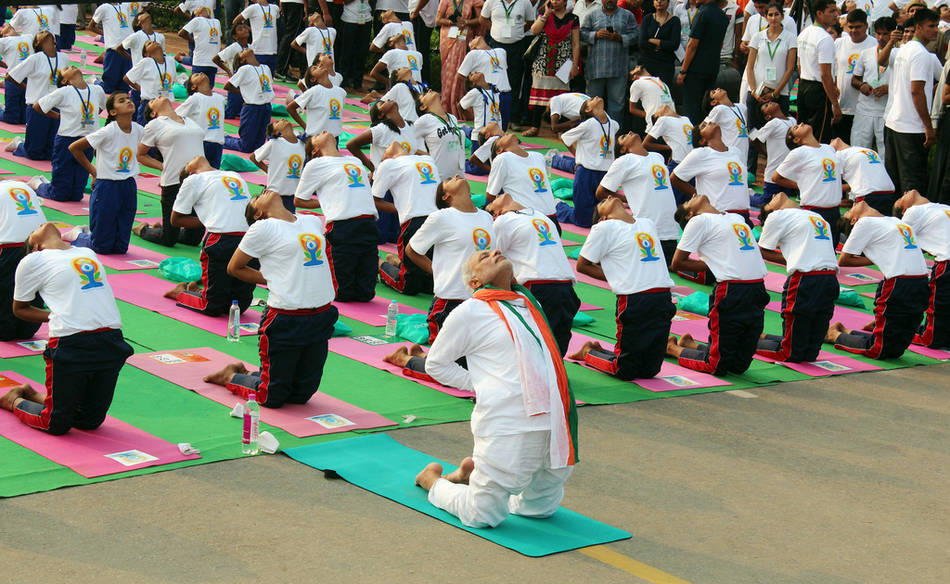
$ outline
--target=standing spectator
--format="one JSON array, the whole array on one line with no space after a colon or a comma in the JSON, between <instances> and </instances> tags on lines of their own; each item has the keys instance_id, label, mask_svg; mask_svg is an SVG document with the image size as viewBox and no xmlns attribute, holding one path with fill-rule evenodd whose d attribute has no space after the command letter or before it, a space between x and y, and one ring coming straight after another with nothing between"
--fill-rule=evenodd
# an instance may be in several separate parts
<instances>
[{"instance_id":1,"label":"standing spectator","mask_svg":"<svg viewBox=\"0 0 950 584\"><path fill-rule=\"evenodd\" d=\"M280 15L280 8L271 4L266 0L258 0L252 2L234 19L233 24L237 24L245 21L249 23L252 33L252 41L251 45L258 62L267 66L272 74L275 72L277 64L277 50L276 23Z\"/></svg>"},{"instance_id":2,"label":"standing spectator","mask_svg":"<svg viewBox=\"0 0 950 584\"><path fill-rule=\"evenodd\" d=\"M836 80L839 93L839 104L842 111L842 120L836 124L834 130L835 136L845 140L849 139L855 115L859 91L853 86L852 81L856 66L862 52L877 45L876 38L867 36L868 26L866 13L860 9L850 11L847 15L846 25L849 35L844 35L835 41L836 65Z\"/></svg>"},{"instance_id":3,"label":"standing spectator","mask_svg":"<svg viewBox=\"0 0 950 584\"><path fill-rule=\"evenodd\" d=\"M703 120L702 101L709 91L714 88L719 69L719 53L729 21L724 11L712 0L694 0L700 7L693 19L690 29L690 36L677 80L677 84L683 86L683 100L684 112L696 126Z\"/></svg>"},{"instance_id":4,"label":"standing spectator","mask_svg":"<svg viewBox=\"0 0 950 584\"><path fill-rule=\"evenodd\" d=\"M589 13L602 11L602 0L575 0L572 12L578 17L578 21L583 24L585 18ZM586 91L586 82L582 74L571 81L571 86L574 91L581 92ZM588 47L582 44L581 51L582 64L587 62L587 57Z\"/></svg>"},{"instance_id":5,"label":"standing spectator","mask_svg":"<svg viewBox=\"0 0 950 584\"><path fill-rule=\"evenodd\" d=\"M726 89L731 99L738 101L739 95L740 75L738 69L738 58L744 13L733 0L718 0L718 6L722 9L728 20L720 52L720 66L715 85Z\"/></svg>"},{"instance_id":6,"label":"standing spectator","mask_svg":"<svg viewBox=\"0 0 950 584\"><path fill-rule=\"evenodd\" d=\"M537 14L534 5L528 0L515 0L509 3L504 0L486 0L480 11L483 26L490 25L489 42L491 46L505 49L508 61L508 75L512 96L512 108L510 117L512 129L517 131L526 112L527 96L524 91L523 82L525 70L524 55L528 45L528 40L525 36L527 29L536 18Z\"/></svg>"},{"instance_id":7,"label":"standing spectator","mask_svg":"<svg viewBox=\"0 0 950 584\"><path fill-rule=\"evenodd\" d=\"M468 38L479 27L478 8L480 0L462 0L457 4L452 0L440 0L436 17L436 23L440 28L439 39L439 51L441 59L441 92L443 109L450 111L458 111L458 102L465 93L465 82L457 77L457 72L468 51ZM527 3L527 0L514 0Z\"/></svg>"},{"instance_id":8,"label":"standing spectator","mask_svg":"<svg viewBox=\"0 0 950 584\"><path fill-rule=\"evenodd\" d=\"M850 142L855 146L875 149L883 159L886 153L884 142L884 116L892 67L897 51L891 51L888 65L880 66L878 62L878 55L880 48L886 46L891 33L896 27L896 21L890 17L883 17L874 23L878 45L862 51L857 61L851 80L852 85L859 91Z\"/></svg>"},{"instance_id":9,"label":"standing spectator","mask_svg":"<svg viewBox=\"0 0 950 584\"><path fill-rule=\"evenodd\" d=\"M885 166L900 194L914 188L927 197L928 179L927 172L928 148L935 143L936 135L930 115L933 96L933 85L938 64L935 56L928 52L924 45L936 39L938 18L936 13L928 9L919 9L910 23L914 30L913 39L902 45L896 57L889 87L890 98L888 111L885 117Z\"/></svg>"},{"instance_id":10,"label":"standing spectator","mask_svg":"<svg viewBox=\"0 0 950 584\"><path fill-rule=\"evenodd\" d=\"M339 70L343 77L343 86L354 91L362 91L366 57L370 38L372 14L368 0L354 0L344 4L338 41L339 45L340 65Z\"/></svg>"},{"instance_id":11,"label":"standing spectator","mask_svg":"<svg viewBox=\"0 0 950 584\"><path fill-rule=\"evenodd\" d=\"M800 83L797 104L799 121L812 127L819 142L828 142L831 138L831 124L840 121L842 114L838 99L839 95L833 72L834 56L834 40L826 29L837 22L838 9L833 0L814 0L814 26L805 27L798 37Z\"/></svg>"},{"instance_id":12,"label":"standing spectator","mask_svg":"<svg viewBox=\"0 0 950 584\"><path fill-rule=\"evenodd\" d=\"M788 27L783 23L784 14L781 5L774 3L768 6L766 18L768 27L753 34L748 46L748 60L746 70L748 85L748 94L744 97L748 111L750 127L757 130L765 124L760 105L769 101L776 101L787 116L789 109L789 89L791 78L795 71L797 52L797 36L793 28Z\"/></svg>"},{"instance_id":13,"label":"standing spectator","mask_svg":"<svg viewBox=\"0 0 950 584\"><path fill-rule=\"evenodd\" d=\"M588 95L601 97L607 105L607 112L613 120L623 120L624 101L627 75L629 71L628 49L637 39L638 26L635 18L631 12L618 9L617 0L604 0L601 11L588 13L581 26L581 42L590 46L588 57L585 68Z\"/></svg>"},{"instance_id":14,"label":"standing spectator","mask_svg":"<svg viewBox=\"0 0 950 584\"><path fill-rule=\"evenodd\" d=\"M543 113L551 98L559 94L569 91L569 79L581 74L580 37L580 25L577 17L566 9L567 0L548 0L545 5L544 12L533 24L531 28L532 35L542 36L542 47L531 66L532 83L529 100L528 128L523 135L528 136L536 136L540 129ZM571 64L569 74L559 76L560 69L567 63Z\"/></svg>"},{"instance_id":15,"label":"standing spectator","mask_svg":"<svg viewBox=\"0 0 950 584\"><path fill-rule=\"evenodd\" d=\"M304 30L308 11L307 0L281 0L280 5L280 18L278 22L278 34L279 44L277 58L277 65L275 75L283 77L288 77L290 67L298 69L302 75L307 66L313 63L308 63L304 67L301 56L298 52L291 49L291 42Z\"/></svg>"},{"instance_id":16,"label":"standing spectator","mask_svg":"<svg viewBox=\"0 0 950 584\"><path fill-rule=\"evenodd\" d=\"M433 57L431 49L431 38L433 30L436 25L436 17L439 3L434 0L410 0L408 4L410 11L410 20L412 24L417 47L415 48L423 55L422 74L423 82L432 85L431 68L430 61Z\"/></svg>"},{"instance_id":17,"label":"standing spectator","mask_svg":"<svg viewBox=\"0 0 950 584\"><path fill-rule=\"evenodd\" d=\"M512 97L510 84L508 78L507 52L503 49L493 48L488 45L483 36L477 36L469 44L469 50L457 71L457 82L464 84L472 73L477 71L482 73L489 85L493 85L499 94L499 104L503 130L507 130L511 112Z\"/></svg>"},{"instance_id":18,"label":"standing spectator","mask_svg":"<svg viewBox=\"0 0 950 584\"><path fill-rule=\"evenodd\" d=\"M668 10L670 0L654 0L655 13L645 15L639 33L640 65L658 77L669 87L673 86L674 80L674 64L677 50L681 41L681 23L678 17L670 14Z\"/></svg>"}]
</instances>

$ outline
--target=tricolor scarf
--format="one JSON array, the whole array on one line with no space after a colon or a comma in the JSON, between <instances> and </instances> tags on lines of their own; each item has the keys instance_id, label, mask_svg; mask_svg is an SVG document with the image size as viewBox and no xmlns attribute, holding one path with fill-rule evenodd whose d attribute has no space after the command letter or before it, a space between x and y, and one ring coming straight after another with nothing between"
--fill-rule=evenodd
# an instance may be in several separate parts
<instances>
[{"instance_id":1,"label":"tricolor scarf","mask_svg":"<svg viewBox=\"0 0 950 584\"><path fill-rule=\"evenodd\" d=\"M515 350L521 374L526 411L529 416L549 413L551 422L550 463L552 468L561 468L575 464L577 460L577 416L574 397L570 389L563 361L546 319L532 294L522 286L514 285L512 292L484 286L473 294L474 298L486 302L504 323L515 345ZM519 313L510 305L508 301L521 301L525 303L542 338L538 339L536 334L527 324ZM502 307L504 305L522 324L528 335L521 334L519 329L513 329ZM545 357L551 360L556 379L550 381L548 371L537 359ZM539 351L530 350L533 342Z\"/></svg>"}]
</instances>

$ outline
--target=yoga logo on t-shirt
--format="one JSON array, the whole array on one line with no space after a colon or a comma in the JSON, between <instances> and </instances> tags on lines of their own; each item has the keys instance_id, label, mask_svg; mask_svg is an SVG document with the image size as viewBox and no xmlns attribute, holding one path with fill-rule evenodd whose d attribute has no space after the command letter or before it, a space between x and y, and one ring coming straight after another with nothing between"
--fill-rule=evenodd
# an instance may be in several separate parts
<instances>
[{"instance_id":1,"label":"yoga logo on t-shirt","mask_svg":"<svg viewBox=\"0 0 950 584\"><path fill-rule=\"evenodd\" d=\"M128 4L130 16L134 19L140 11L140 2L132 2Z\"/></svg>"},{"instance_id":2,"label":"yoga logo on t-shirt","mask_svg":"<svg viewBox=\"0 0 950 584\"><path fill-rule=\"evenodd\" d=\"M688 144L692 144L692 133L693 129L691 125L687 124L683 124L682 128L684 135Z\"/></svg>"},{"instance_id":3,"label":"yoga logo on t-shirt","mask_svg":"<svg viewBox=\"0 0 950 584\"><path fill-rule=\"evenodd\" d=\"M489 106L489 117L491 121L500 122L501 118L499 106L497 103L491 103Z\"/></svg>"},{"instance_id":4,"label":"yoga logo on t-shirt","mask_svg":"<svg viewBox=\"0 0 950 584\"><path fill-rule=\"evenodd\" d=\"M904 240L904 249L917 249L917 247L911 227L907 225L902 223L898 223L897 226L899 232Z\"/></svg>"},{"instance_id":5,"label":"yoga logo on t-shirt","mask_svg":"<svg viewBox=\"0 0 950 584\"><path fill-rule=\"evenodd\" d=\"M434 184L437 182L433 177L433 171L432 167L428 163L422 162L418 162L415 166L419 174L421 179L420 184Z\"/></svg>"},{"instance_id":6,"label":"yoga logo on t-shirt","mask_svg":"<svg viewBox=\"0 0 950 584\"><path fill-rule=\"evenodd\" d=\"M813 215L809 217L815 231L815 239L822 240L829 240L828 224L820 217Z\"/></svg>"},{"instance_id":7,"label":"yoga logo on t-shirt","mask_svg":"<svg viewBox=\"0 0 950 584\"><path fill-rule=\"evenodd\" d=\"M756 249L753 245L753 237L747 225L743 223L733 224L733 229L741 245L740 245L739 249L745 251Z\"/></svg>"},{"instance_id":8,"label":"yoga logo on t-shirt","mask_svg":"<svg viewBox=\"0 0 950 584\"><path fill-rule=\"evenodd\" d=\"M636 235L637 242L639 246L641 255L640 262L646 262L657 261L660 259L657 253L656 244L654 238L649 233L639 232Z\"/></svg>"},{"instance_id":9,"label":"yoga logo on t-shirt","mask_svg":"<svg viewBox=\"0 0 950 584\"><path fill-rule=\"evenodd\" d=\"M854 73L855 66L859 57L859 53L854 53L849 55L847 63L847 67L846 74L850 75Z\"/></svg>"},{"instance_id":10,"label":"yoga logo on t-shirt","mask_svg":"<svg viewBox=\"0 0 950 584\"><path fill-rule=\"evenodd\" d=\"M299 240L304 252L306 260L303 265L306 266L318 266L324 263L321 259L322 253L322 242L321 238L314 234L308 233L304 233L299 236Z\"/></svg>"},{"instance_id":11,"label":"yoga logo on t-shirt","mask_svg":"<svg viewBox=\"0 0 950 584\"><path fill-rule=\"evenodd\" d=\"M82 283L81 290L87 290L102 287L100 267L96 262L89 258L83 257L79 257L72 260L72 265L79 275Z\"/></svg>"},{"instance_id":12,"label":"yoga logo on t-shirt","mask_svg":"<svg viewBox=\"0 0 950 584\"><path fill-rule=\"evenodd\" d=\"M403 141L404 142L400 142L400 146L407 152L411 153L413 151L409 142Z\"/></svg>"},{"instance_id":13,"label":"yoga logo on t-shirt","mask_svg":"<svg viewBox=\"0 0 950 584\"><path fill-rule=\"evenodd\" d=\"M881 162L878 154L872 150L862 149L861 153L865 155L869 164L880 164Z\"/></svg>"},{"instance_id":14,"label":"yoga logo on t-shirt","mask_svg":"<svg viewBox=\"0 0 950 584\"><path fill-rule=\"evenodd\" d=\"M737 133L737 138L747 138L748 136L746 131L746 127L742 119L738 118L735 121Z\"/></svg>"},{"instance_id":15,"label":"yoga logo on t-shirt","mask_svg":"<svg viewBox=\"0 0 950 584\"><path fill-rule=\"evenodd\" d=\"M611 140L609 136L602 136L599 143L600 147L600 157L605 158L609 156L610 152Z\"/></svg>"},{"instance_id":16,"label":"yoga logo on t-shirt","mask_svg":"<svg viewBox=\"0 0 950 584\"><path fill-rule=\"evenodd\" d=\"M823 175L822 182L836 182L835 167L835 161L826 158L822 160L822 167Z\"/></svg>"},{"instance_id":17,"label":"yoga logo on t-shirt","mask_svg":"<svg viewBox=\"0 0 950 584\"><path fill-rule=\"evenodd\" d=\"M28 43L20 41L17 45L17 50L20 61L25 60L30 54L30 47Z\"/></svg>"},{"instance_id":18,"label":"yoga logo on t-shirt","mask_svg":"<svg viewBox=\"0 0 950 584\"><path fill-rule=\"evenodd\" d=\"M349 184L347 186L351 188L363 187L367 186L362 182L361 170L359 166L349 163L343 164L343 169L348 179Z\"/></svg>"},{"instance_id":19,"label":"yoga logo on t-shirt","mask_svg":"<svg viewBox=\"0 0 950 584\"><path fill-rule=\"evenodd\" d=\"M407 61L411 70L416 71L418 70L418 63L416 58L412 55L407 55Z\"/></svg>"},{"instance_id":20,"label":"yoga logo on t-shirt","mask_svg":"<svg viewBox=\"0 0 950 584\"><path fill-rule=\"evenodd\" d=\"M742 168L740 164L734 161L727 162L727 170L730 180L728 183L729 186L744 186L742 179Z\"/></svg>"},{"instance_id":21,"label":"yoga logo on t-shirt","mask_svg":"<svg viewBox=\"0 0 950 584\"><path fill-rule=\"evenodd\" d=\"M402 34L404 38L407 45L407 46L412 47L413 44L412 39L412 32L407 29L403 29Z\"/></svg>"},{"instance_id":22,"label":"yoga logo on t-shirt","mask_svg":"<svg viewBox=\"0 0 950 584\"><path fill-rule=\"evenodd\" d=\"M500 62L497 57L493 55L489 55L490 63L492 69L492 73L497 73L500 68Z\"/></svg>"},{"instance_id":23,"label":"yoga logo on t-shirt","mask_svg":"<svg viewBox=\"0 0 950 584\"><path fill-rule=\"evenodd\" d=\"M270 5L269 7L268 5L267 10L262 10L263 22L263 28L273 28L274 24L273 23L273 17Z\"/></svg>"},{"instance_id":24,"label":"yoga logo on t-shirt","mask_svg":"<svg viewBox=\"0 0 950 584\"><path fill-rule=\"evenodd\" d=\"M221 113L217 108L213 107L208 109L207 114L208 123L207 130L213 130L220 129L221 127L220 123Z\"/></svg>"},{"instance_id":25,"label":"yoga logo on t-shirt","mask_svg":"<svg viewBox=\"0 0 950 584\"><path fill-rule=\"evenodd\" d=\"M329 36L324 36L322 39L323 49L324 54L332 54L332 49L331 40Z\"/></svg>"},{"instance_id":26,"label":"yoga logo on t-shirt","mask_svg":"<svg viewBox=\"0 0 950 584\"><path fill-rule=\"evenodd\" d=\"M491 237L488 231L482 228L477 228L473 230L472 235L476 251L489 250L491 243Z\"/></svg>"},{"instance_id":27,"label":"yoga logo on t-shirt","mask_svg":"<svg viewBox=\"0 0 950 584\"><path fill-rule=\"evenodd\" d=\"M95 105L91 102L81 102L81 125L93 125L95 122Z\"/></svg>"},{"instance_id":28,"label":"yoga logo on t-shirt","mask_svg":"<svg viewBox=\"0 0 950 584\"><path fill-rule=\"evenodd\" d=\"M329 100L328 106L329 108L329 119L336 120L340 119L341 109L341 103L335 98Z\"/></svg>"},{"instance_id":29,"label":"yoga logo on t-shirt","mask_svg":"<svg viewBox=\"0 0 950 584\"><path fill-rule=\"evenodd\" d=\"M49 79L49 83L54 87L58 85L58 81L61 76L61 71L58 69L54 69L50 71Z\"/></svg>"},{"instance_id":30,"label":"yoga logo on t-shirt","mask_svg":"<svg viewBox=\"0 0 950 584\"><path fill-rule=\"evenodd\" d=\"M299 179L302 171L303 161L302 157L296 154L294 154L289 157L287 161L288 173L286 178L291 179Z\"/></svg>"},{"instance_id":31,"label":"yoga logo on t-shirt","mask_svg":"<svg viewBox=\"0 0 950 584\"><path fill-rule=\"evenodd\" d=\"M534 192L537 193L544 193L548 191L545 184L545 178L543 172L537 168L529 168L528 171L529 177L535 187Z\"/></svg>"},{"instance_id":32,"label":"yoga logo on t-shirt","mask_svg":"<svg viewBox=\"0 0 950 584\"><path fill-rule=\"evenodd\" d=\"M8 193L14 201L17 209L17 215L20 216L37 214L37 210L33 209L28 191L21 188L11 188Z\"/></svg>"},{"instance_id":33,"label":"yoga logo on t-shirt","mask_svg":"<svg viewBox=\"0 0 950 584\"><path fill-rule=\"evenodd\" d=\"M532 224L536 231L539 239L539 246L553 245L557 243L552 237L550 228L548 223L541 219L537 218L532 220Z\"/></svg>"},{"instance_id":34,"label":"yoga logo on t-shirt","mask_svg":"<svg viewBox=\"0 0 950 584\"><path fill-rule=\"evenodd\" d=\"M242 200L248 198L243 194L243 190L241 181L229 176L222 176L221 180L224 185L231 195L229 200L233 201Z\"/></svg>"},{"instance_id":35,"label":"yoga logo on t-shirt","mask_svg":"<svg viewBox=\"0 0 950 584\"><path fill-rule=\"evenodd\" d=\"M208 32L209 44L215 45L219 44L219 32L216 27L212 26Z\"/></svg>"},{"instance_id":36,"label":"yoga logo on t-shirt","mask_svg":"<svg viewBox=\"0 0 950 584\"><path fill-rule=\"evenodd\" d=\"M132 149L128 147L124 147L119 151L118 158L118 162L116 170L117 173L131 173L130 165L133 155Z\"/></svg>"},{"instance_id":37,"label":"yoga logo on t-shirt","mask_svg":"<svg viewBox=\"0 0 950 584\"><path fill-rule=\"evenodd\" d=\"M651 166L651 171L654 178L654 190L661 190L668 189L667 182L666 168L663 165L655 164Z\"/></svg>"},{"instance_id":38,"label":"yoga logo on t-shirt","mask_svg":"<svg viewBox=\"0 0 950 584\"><path fill-rule=\"evenodd\" d=\"M116 11L116 15L120 28L128 28L128 18L125 13L120 10Z\"/></svg>"},{"instance_id":39,"label":"yoga logo on t-shirt","mask_svg":"<svg viewBox=\"0 0 950 584\"><path fill-rule=\"evenodd\" d=\"M262 92L271 92L271 82L269 78L266 74L260 74L259 79L260 87Z\"/></svg>"},{"instance_id":40,"label":"yoga logo on t-shirt","mask_svg":"<svg viewBox=\"0 0 950 584\"><path fill-rule=\"evenodd\" d=\"M167 72L161 75L160 78L161 85L163 90L167 91L171 91L173 87L174 82L171 73Z\"/></svg>"},{"instance_id":41,"label":"yoga logo on t-shirt","mask_svg":"<svg viewBox=\"0 0 950 584\"><path fill-rule=\"evenodd\" d=\"M49 24L48 17L40 11L37 15L37 22L41 30L49 30Z\"/></svg>"}]
</instances>

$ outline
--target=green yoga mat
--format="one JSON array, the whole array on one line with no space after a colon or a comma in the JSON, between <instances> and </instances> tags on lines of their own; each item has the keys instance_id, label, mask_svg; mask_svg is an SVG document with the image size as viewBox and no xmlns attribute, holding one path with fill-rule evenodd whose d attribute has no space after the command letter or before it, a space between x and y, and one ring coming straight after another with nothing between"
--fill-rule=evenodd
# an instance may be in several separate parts
<instances>
[{"instance_id":1,"label":"green yoga mat","mask_svg":"<svg viewBox=\"0 0 950 584\"><path fill-rule=\"evenodd\" d=\"M470 528L462 525L456 517L430 504L424 490L414 485L414 477L426 464L436 461L433 457L406 447L383 433L294 448L283 452L297 461L320 470L331 470L347 481L365 489L527 556L537 557L589 546L630 538L631 534L561 507L550 519L532 519L512 515L496 528ZM449 472L456 467L442 461L444 469Z\"/></svg>"}]
</instances>

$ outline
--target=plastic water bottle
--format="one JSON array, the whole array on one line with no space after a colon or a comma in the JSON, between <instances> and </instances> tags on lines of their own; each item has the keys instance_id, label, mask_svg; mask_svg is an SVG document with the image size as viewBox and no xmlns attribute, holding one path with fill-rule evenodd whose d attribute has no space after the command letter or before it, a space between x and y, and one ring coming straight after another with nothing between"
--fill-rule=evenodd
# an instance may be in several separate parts
<instances>
[{"instance_id":1,"label":"plastic water bottle","mask_svg":"<svg viewBox=\"0 0 950 584\"><path fill-rule=\"evenodd\" d=\"M388 307L385 333L387 337L395 337L396 333L397 318L399 311L398 305L396 301L392 300Z\"/></svg>"},{"instance_id":2,"label":"plastic water bottle","mask_svg":"<svg viewBox=\"0 0 950 584\"><path fill-rule=\"evenodd\" d=\"M80 50L79 59L79 65L81 68L86 66L87 60L87 51L84 47Z\"/></svg>"},{"instance_id":3,"label":"plastic water bottle","mask_svg":"<svg viewBox=\"0 0 950 584\"><path fill-rule=\"evenodd\" d=\"M558 153L558 151L554 149L550 149L545 153L545 158L546 166L550 169L552 168L555 157Z\"/></svg>"},{"instance_id":4,"label":"plastic water bottle","mask_svg":"<svg viewBox=\"0 0 950 584\"><path fill-rule=\"evenodd\" d=\"M260 407L256 400L256 394L250 393L244 408L242 446L243 453L247 455L255 455L259 453L260 449L258 441L259 437L259 429Z\"/></svg>"},{"instance_id":5,"label":"plastic water bottle","mask_svg":"<svg viewBox=\"0 0 950 584\"><path fill-rule=\"evenodd\" d=\"M233 300L229 312L227 332L227 340L230 342L240 342L240 309L237 300Z\"/></svg>"}]
</instances>

